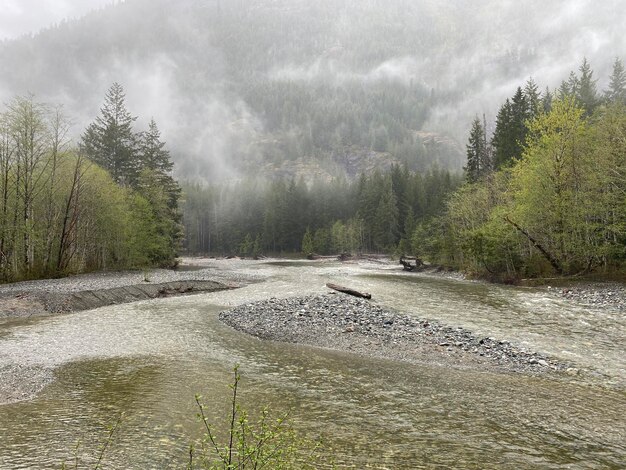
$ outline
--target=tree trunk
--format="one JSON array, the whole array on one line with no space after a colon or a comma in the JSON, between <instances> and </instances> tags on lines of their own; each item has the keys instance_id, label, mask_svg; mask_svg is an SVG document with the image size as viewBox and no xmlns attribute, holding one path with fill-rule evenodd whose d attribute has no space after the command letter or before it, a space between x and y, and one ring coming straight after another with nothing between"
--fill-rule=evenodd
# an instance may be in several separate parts
<instances>
[{"instance_id":1,"label":"tree trunk","mask_svg":"<svg viewBox=\"0 0 626 470\"><path fill-rule=\"evenodd\" d=\"M345 287L330 283L327 283L326 286L327 287L334 290L350 295L357 297L368 299L371 299L371 294L363 292L361 292Z\"/></svg>"},{"instance_id":2,"label":"tree trunk","mask_svg":"<svg viewBox=\"0 0 626 470\"><path fill-rule=\"evenodd\" d=\"M537 248L548 261L558 274L564 275L564 271L559 261L550 253L535 239L530 234L517 224L511 220L508 216L503 218L506 222L510 224L526 237L533 245L536 249Z\"/></svg>"}]
</instances>

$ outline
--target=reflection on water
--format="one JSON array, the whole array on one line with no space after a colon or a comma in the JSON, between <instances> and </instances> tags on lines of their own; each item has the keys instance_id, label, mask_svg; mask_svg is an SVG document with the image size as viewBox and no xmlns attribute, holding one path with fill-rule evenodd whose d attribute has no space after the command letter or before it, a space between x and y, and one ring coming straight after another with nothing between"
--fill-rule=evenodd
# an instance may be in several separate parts
<instances>
[{"instance_id":1,"label":"reflection on water","mask_svg":"<svg viewBox=\"0 0 626 470\"><path fill-rule=\"evenodd\" d=\"M362 276L368 270L330 262L309 268L250 264L250 269L267 274L269 280L239 290L118 306L64 316L34 319L7 326L0 343L0 361L56 367L56 381L31 402L0 406L0 468L58 467L64 458L70 458L77 442L81 441L80 455L92 459L106 435L103 426L125 411L123 422L107 457L110 468L184 468L188 446L202 431L195 417L194 394L203 394L211 420L216 420L227 407L232 365L241 363L243 405L251 409L267 404L279 412L292 408L297 427L311 436L325 435L345 468L459 468L621 468L626 456L625 393L611 387L515 375L481 373L402 364L305 347L266 342L237 333L216 320L221 307L268 297L322 291L325 281L345 281L358 288L368 288L381 303L461 325L472 325L488 334L505 333L535 345L558 323L555 335L563 342L568 334L574 337L570 348L577 352L580 343L591 342L590 350L617 362L607 373L619 374L618 354L591 333L574 330L576 311L546 298L540 291L512 289L455 281L398 276L391 272L381 277ZM591 329L600 332L609 318L592 318ZM543 331L539 319L543 314L549 317Z\"/></svg>"}]
</instances>

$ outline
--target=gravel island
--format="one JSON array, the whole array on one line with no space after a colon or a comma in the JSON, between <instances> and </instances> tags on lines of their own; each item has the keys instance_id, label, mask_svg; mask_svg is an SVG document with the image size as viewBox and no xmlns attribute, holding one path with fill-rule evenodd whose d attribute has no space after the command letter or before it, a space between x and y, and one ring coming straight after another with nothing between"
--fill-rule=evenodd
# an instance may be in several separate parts
<instances>
[{"instance_id":1,"label":"gravel island","mask_svg":"<svg viewBox=\"0 0 626 470\"><path fill-rule=\"evenodd\" d=\"M487 337L478 337L463 328L452 328L436 322L384 309L370 301L341 294L330 294L269 300L243 305L221 313L220 320L238 330L262 339L309 345L356 353L361 355L405 361L415 363L508 372L541 373L560 371L577 372L570 366L538 353L518 348L506 341Z\"/></svg>"}]
</instances>

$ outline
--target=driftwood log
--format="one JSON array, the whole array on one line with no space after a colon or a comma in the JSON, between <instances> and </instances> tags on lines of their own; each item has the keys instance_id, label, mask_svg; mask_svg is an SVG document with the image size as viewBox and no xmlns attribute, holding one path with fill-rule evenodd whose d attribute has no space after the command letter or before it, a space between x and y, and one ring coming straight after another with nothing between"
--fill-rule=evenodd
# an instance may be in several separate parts
<instances>
[{"instance_id":1,"label":"driftwood log","mask_svg":"<svg viewBox=\"0 0 626 470\"><path fill-rule=\"evenodd\" d=\"M421 268L425 265L419 258L415 257L402 256L400 259L400 264L402 264L405 271L413 271L417 269Z\"/></svg>"},{"instance_id":2,"label":"driftwood log","mask_svg":"<svg viewBox=\"0 0 626 470\"><path fill-rule=\"evenodd\" d=\"M319 255L314 253L310 253L306 256L308 260L325 260L323 259L333 260L346 261L352 259L353 257L351 254L347 253L343 253L336 255Z\"/></svg>"},{"instance_id":3,"label":"driftwood log","mask_svg":"<svg viewBox=\"0 0 626 470\"><path fill-rule=\"evenodd\" d=\"M361 292L345 287L330 283L327 283L326 286L327 287L334 290L347 294L358 297L367 299L371 299L371 294L363 292Z\"/></svg>"}]
</instances>

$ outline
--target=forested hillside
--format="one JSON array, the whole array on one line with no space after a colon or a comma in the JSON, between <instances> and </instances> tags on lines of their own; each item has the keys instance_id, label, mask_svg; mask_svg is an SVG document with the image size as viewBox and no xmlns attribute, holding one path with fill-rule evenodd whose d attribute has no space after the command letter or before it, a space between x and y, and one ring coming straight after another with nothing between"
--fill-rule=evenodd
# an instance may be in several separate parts
<instances>
[{"instance_id":1,"label":"forested hillside","mask_svg":"<svg viewBox=\"0 0 626 470\"><path fill-rule=\"evenodd\" d=\"M603 49L596 44L618 43L622 33L613 20L619 0L594 4L592 17L583 13L590 8L589 0L575 0L579 8L570 8L571 2L526 2L522 10L512 3L493 0L478 2L439 2L431 0L323 0L315 2L300 0L130 0L99 10L78 21L65 22L39 34L0 44L0 94L6 99L31 91L41 102L62 103L81 130L97 112L102 96L113 81L123 85L143 127L154 117L167 137L179 177L212 182L255 174L296 176L314 174L327 178L342 173L354 178L361 171L388 170L392 163L424 172L435 162L442 169L460 170L463 164L463 142L468 120L477 112L489 112L509 92L508 85L532 76L549 84L573 67L585 50L598 55ZM597 66L609 67L611 61L604 57ZM568 5L566 21L558 21Z\"/></svg>"},{"instance_id":2,"label":"forested hillside","mask_svg":"<svg viewBox=\"0 0 626 470\"><path fill-rule=\"evenodd\" d=\"M514 276L590 270L611 264L620 253L620 210L602 198L621 185L607 154L619 161L619 140L605 126L620 121L619 60L626 48L614 19L619 0L592 5L589 0L547 3L532 0L522 9L510 1L454 2L383 0L231 0L127 0L30 36L0 44L0 93L5 101L3 249L5 278L55 274L77 269L169 263L182 239L178 201L184 202L185 248L191 253L240 254L351 251L412 252L438 263L468 270ZM73 249L61 221L70 220L72 207L78 207L71 174L83 175L82 164L106 180L115 200L123 201L93 213L100 215L116 208L124 214L104 228L125 239L79 240L79 223L71 224ZM564 170L540 183L550 171L533 167L548 139L562 137L562 127L576 124L559 160L574 152L575 179L556 186L556 196L546 189ZM32 163L19 155L19 102L40 110L43 149ZM61 105L74 126L63 125L65 146L51 144L56 127L50 111ZM587 61L568 77L585 53L594 60L595 71ZM466 160L461 143L471 128ZM185 181L182 199L175 177ZM92 220L85 233L104 221ZM163 147L162 131L172 155Z\"/></svg>"}]
</instances>

